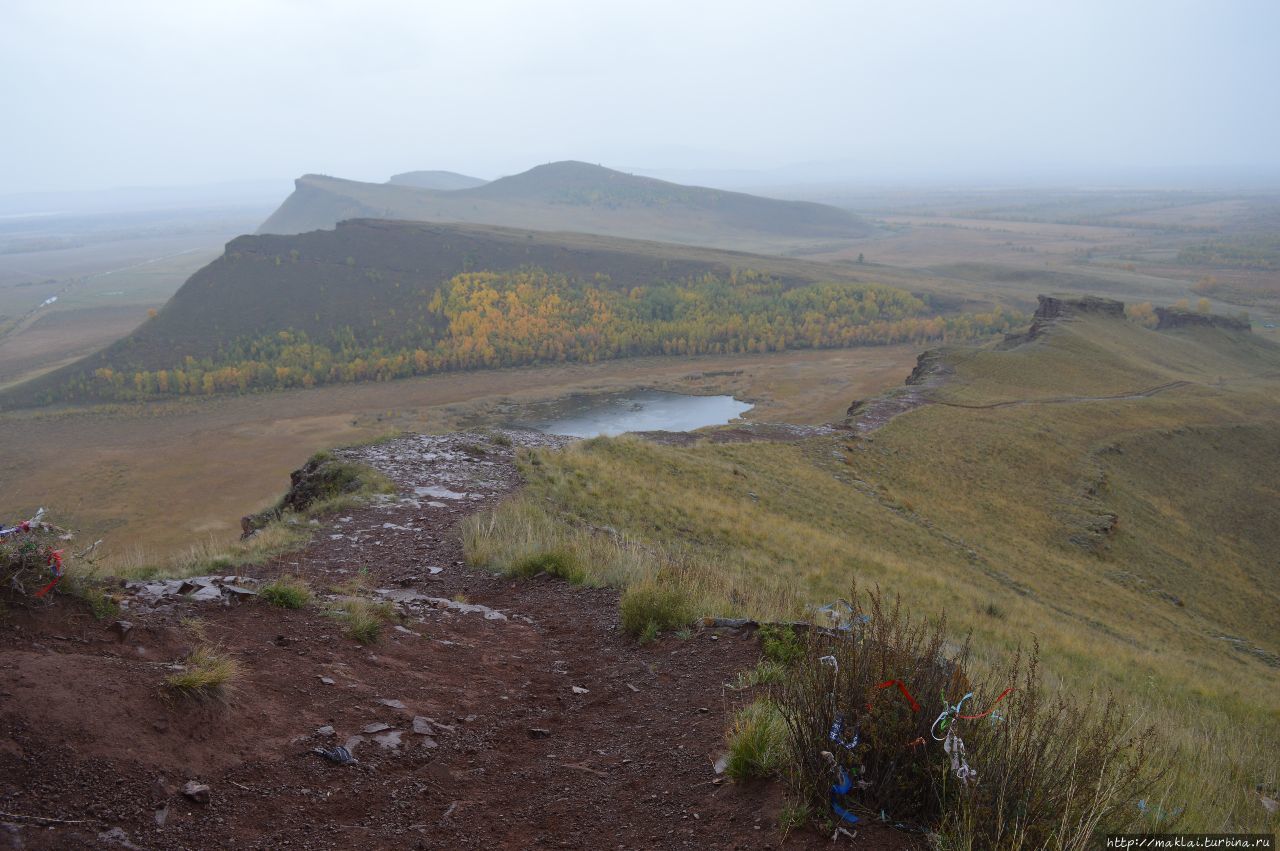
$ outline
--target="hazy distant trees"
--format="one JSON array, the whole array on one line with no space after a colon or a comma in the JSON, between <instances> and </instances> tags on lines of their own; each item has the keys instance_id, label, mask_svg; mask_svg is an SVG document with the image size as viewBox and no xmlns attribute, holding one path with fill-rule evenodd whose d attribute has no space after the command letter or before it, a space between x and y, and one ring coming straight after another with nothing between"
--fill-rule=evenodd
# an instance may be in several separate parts
<instances>
[{"instance_id":1,"label":"hazy distant trees","mask_svg":"<svg viewBox=\"0 0 1280 851\"><path fill-rule=\"evenodd\" d=\"M1151 302L1142 302L1144 303L1131 304L1126 307L1126 314L1131 321L1148 328L1153 328L1157 325L1158 321L1154 308Z\"/></svg>"},{"instance_id":2,"label":"hazy distant trees","mask_svg":"<svg viewBox=\"0 0 1280 851\"><path fill-rule=\"evenodd\" d=\"M819 283L790 288L764 274L748 270L623 288L601 275L585 282L531 267L517 271L463 273L403 309L425 317L403 336L392 341L374 336L378 328L337 330L322 345L300 331L284 330L255 339L234 341L213 358L186 357L169 369L122 372L105 367L96 371L89 387L82 381L67 386L68 396L87 391L116 399L158 395L196 395L398 378L464 369L572 361L589 362L630 356L759 353L782 350L960 339L1007 331L1023 317L1001 311L946 317L930 315L927 304L904 290L871 284Z\"/></svg>"}]
</instances>

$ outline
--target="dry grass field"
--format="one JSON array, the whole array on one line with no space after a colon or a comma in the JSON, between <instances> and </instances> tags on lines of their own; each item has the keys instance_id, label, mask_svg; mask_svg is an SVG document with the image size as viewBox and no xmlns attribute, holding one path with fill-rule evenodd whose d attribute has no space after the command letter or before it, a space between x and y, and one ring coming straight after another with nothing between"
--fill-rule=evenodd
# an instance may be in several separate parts
<instances>
[{"instance_id":1,"label":"dry grass field","mask_svg":"<svg viewBox=\"0 0 1280 851\"><path fill-rule=\"evenodd\" d=\"M445 431L460 423L500 423L512 405L581 392L603 392L644 386L699 393L728 392L757 404L748 417L774 421L825 422L841 418L850 401L901 383L914 364L916 351L905 345L736 357L650 358L605 363L465 373L396 382L327 387L304 391L62 411L26 411L0 416L0 452L8 459L0 472L1 510L18 517L42 504L89 538L105 537L107 552L121 557L138 548L157 554L179 551L202 539L231 540L239 531L239 518L271 502L288 486L288 474L315 451L401 429Z\"/></svg>"}]
</instances>

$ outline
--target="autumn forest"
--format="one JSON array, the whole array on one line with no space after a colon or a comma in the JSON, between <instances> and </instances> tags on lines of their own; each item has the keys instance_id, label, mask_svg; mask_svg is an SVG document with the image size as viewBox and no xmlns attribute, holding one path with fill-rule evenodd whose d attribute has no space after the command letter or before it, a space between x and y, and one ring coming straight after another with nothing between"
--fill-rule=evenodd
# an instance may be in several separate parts
<instances>
[{"instance_id":1,"label":"autumn forest","mask_svg":"<svg viewBox=\"0 0 1280 851\"><path fill-rule=\"evenodd\" d=\"M924 301L901 289L871 284L819 283L789 288L774 278L750 270L626 288L614 285L606 275L582 281L534 267L515 271L463 272L436 289L422 289L402 308L417 314L394 339L377 335L376 324L361 334L346 326L321 342L293 328L228 344L214 357L184 357L167 369L129 371L104 367L64 385L62 395L122 399L169 395L205 395L372 380L385 380L450 371L561 362L588 362L632 356L758 353L796 349L971 339L1009 330L1025 317L998 309L992 313L939 316Z\"/></svg>"}]
</instances>

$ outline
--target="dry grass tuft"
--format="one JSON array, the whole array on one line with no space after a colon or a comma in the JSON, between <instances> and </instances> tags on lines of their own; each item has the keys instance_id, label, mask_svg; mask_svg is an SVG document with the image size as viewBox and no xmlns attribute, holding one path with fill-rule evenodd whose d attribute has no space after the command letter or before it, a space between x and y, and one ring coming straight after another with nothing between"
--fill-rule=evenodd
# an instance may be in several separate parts
<instances>
[{"instance_id":1,"label":"dry grass tuft","mask_svg":"<svg viewBox=\"0 0 1280 851\"><path fill-rule=\"evenodd\" d=\"M397 620L396 608L388 602L379 602L357 597L340 600L330 612L345 624L345 635L362 644L372 644L378 642L384 626Z\"/></svg>"},{"instance_id":2,"label":"dry grass tuft","mask_svg":"<svg viewBox=\"0 0 1280 851\"><path fill-rule=\"evenodd\" d=\"M211 644L201 643L187 657L184 670L173 674L166 678L165 687L171 692L182 697L200 700L225 699L230 696L244 673L244 667L226 652Z\"/></svg>"}]
</instances>

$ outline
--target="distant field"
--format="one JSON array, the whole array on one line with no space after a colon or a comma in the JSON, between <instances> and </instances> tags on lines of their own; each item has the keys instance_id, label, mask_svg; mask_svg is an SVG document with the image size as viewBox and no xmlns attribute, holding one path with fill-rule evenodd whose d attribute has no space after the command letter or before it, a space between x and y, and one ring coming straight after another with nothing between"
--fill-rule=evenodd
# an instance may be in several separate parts
<instances>
[{"instance_id":1,"label":"distant field","mask_svg":"<svg viewBox=\"0 0 1280 851\"><path fill-rule=\"evenodd\" d=\"M102 348L126 334L147 318L147 310L160 308L188 277L219 255L226 241L253 228L260 212L177 210L143 214L56 216L0 220L0 388L34 376Z\"/></svg>"},{"instance_id":2,"label":"distant field","mask_svg":"<svg viewBox=\"0 0 1280 851\"><path fill-rule=\"evenodd\" d=\"M386 383L335 386L309 390L103 408L54 414L35 412L0 415L0 517L18 517L43 504L86 537L105 537L107 550L119 557L137 546L155 554L179 550L208 535L225 541L238 533L238 518L267 504L288 487L288 475L314 451L400 429L447 430L459 423L504 423L511 405L568 394L649 386L697 392L729 392L758 403L750 418L796 422L825 422L841 418L849 402L901 383L914 365L915 350L905 345L734 357L646 358L597 364L464 373Z\"/></svg>"},{"instance_id":3,"label":"distant field","mask_svg":"<svg viewBox=\"0 0 1280 851\"><path fill-rule=\"evenodd\" d=\"M1274 321L1280 308L1280 267L1248 268L1230 260L1235 246L1245 246L1254 257L1258 243L1272 244L1280 230L1280 197L1257 193L1146 191L883 191L833 191L813 197L850 208L883 225L882 232L854 243L806 251L806 258L838 263L884 264L1000 297L1014 302L1048 290L1102 294L1134 302L1171 303L1183 298L1208 297L1220 313L1247 307L1260 321Z\"/></svg>"}]
</instances>

